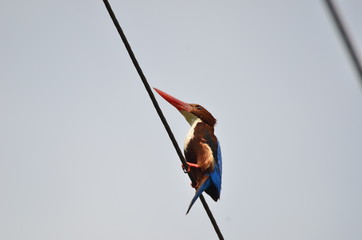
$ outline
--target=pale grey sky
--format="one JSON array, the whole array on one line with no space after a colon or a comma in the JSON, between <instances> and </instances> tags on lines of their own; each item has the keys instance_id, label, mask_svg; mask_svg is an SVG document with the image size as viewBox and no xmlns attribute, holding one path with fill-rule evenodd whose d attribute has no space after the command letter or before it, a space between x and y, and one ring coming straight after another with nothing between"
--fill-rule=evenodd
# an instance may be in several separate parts
<instances>
[{"instance_id":1,"label":"pale grey sky","mask_svg":"<svg viewBox=\"0 0 362 240\"><path fill-rule=\"evenodd\" d=\"M215 203L205 196L226 239L358 240L362 238L362 89L349 58L322 1L129 1L110 2L151 85L167 92L184 101L202 104L219 120L216 130L223 152L223 185L220 202ZM131 62L102 1L15 1L0 1L0 193L0 239L12 240L149 239L216 239L216 235L199 201L194 206L189 215L184 215L194 192L180 166L180 162ZM362 2L353 0L337 1L361 56L362 42L361 14ZM181 147L189 126L182 116L170 105L158 96L159 102Z\"/></svg>"}]
</instances>

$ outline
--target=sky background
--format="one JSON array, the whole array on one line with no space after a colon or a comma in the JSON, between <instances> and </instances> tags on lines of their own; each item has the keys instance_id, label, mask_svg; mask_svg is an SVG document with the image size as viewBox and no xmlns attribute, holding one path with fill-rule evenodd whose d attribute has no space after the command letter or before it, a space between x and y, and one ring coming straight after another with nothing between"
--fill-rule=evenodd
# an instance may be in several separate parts
<instances>
[{"instance_id":1,"label":"sky background","mask_svg":"<svg viewBox=\"0 0 362 240\"><path fill-rule=\"evenodd\" d=\"M319 240L362 239L362 87L323 1L212 1L150 1L110 1L150 84L184 101L204 105L218 120L216 133L221 144L223 157L223 183L220 201L216 203L204 195L226 239L271 240ZM0 1L0 239L8 240L185 239L217 239L216 235L201 203L197 201L189 214L184 216L194 192L168 137L134 68L102 1L56 1L42 0L24 1ZM344 0L337 3L361 56L362 44L362 1ZM181 147L189 127L183 116L161 98L156 96Z\"/></svg>"}]
</instances>

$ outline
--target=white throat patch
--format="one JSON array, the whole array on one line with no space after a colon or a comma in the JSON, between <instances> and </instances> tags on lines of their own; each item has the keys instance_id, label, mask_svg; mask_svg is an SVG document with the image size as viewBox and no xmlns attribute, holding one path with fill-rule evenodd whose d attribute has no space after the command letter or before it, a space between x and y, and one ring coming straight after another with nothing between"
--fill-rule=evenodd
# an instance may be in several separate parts
<instances>
[{"instance_id":1,"label":"white throat patch","mask_svg":"<svg viewBox=\"0 0 362 240\"><path fill-rule=\"evenodd\" d=\"M183 110L180 111L181 113L185 118L190 125L194 125L193 124L197 119L199 119L198 117L191 113Z\"/></svg>"}]
</instances>

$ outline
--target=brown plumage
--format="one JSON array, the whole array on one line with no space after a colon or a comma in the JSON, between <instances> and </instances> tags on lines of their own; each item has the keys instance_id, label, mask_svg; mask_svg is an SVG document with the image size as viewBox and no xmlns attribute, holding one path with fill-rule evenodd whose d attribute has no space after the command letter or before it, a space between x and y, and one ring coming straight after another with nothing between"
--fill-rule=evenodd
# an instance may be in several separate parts
<instances>
[{"instance_id":1,"label":"brown plumage","mask_svg":"<svg viewBox=\"0 0 362 240\"><path fill-rule=\"evenodd\" d=\"M214 169L215 157L213 153L217 151L217 144L209 144L212 143L216 143L217 139L214 133L214 128L202 121L196 123L196 125L193 130L193 134L188 143L186 143L184 150L185 157L187 162L196 164L200 167L190 167L191 174L196 178L196 184L192 186L197 190L203 183L208 177L208 173L211 173ZM219 192L215 189L211 188L206 191L215 201L219 198ZM217 120L210 118L209 116L209 120L215 124ZM213 116L210 114L211 117Z\"/></svg>"},{"instance_id":2,"label":"brown plumage","mask_svg":"<svg viewBox=\"0 0 362 240\"><path fill-rule=\"evenodd\" d=\"M195 177L195 182L192 186L196 189L196 193L189 206L187 213L188 213L192 206L203 191L210 195L215 202L220 198L222 166L221 153L219 144L214 132L214 127L216 123L216 119L204 108L197 104L189 104L177 99L166 93L157 89L155 89L162 97L179 110L191 126L186 138L184 146L184 152L187 163L189 167L187 170L191 171L191 175Z\"/></svg>"}]
</instances>

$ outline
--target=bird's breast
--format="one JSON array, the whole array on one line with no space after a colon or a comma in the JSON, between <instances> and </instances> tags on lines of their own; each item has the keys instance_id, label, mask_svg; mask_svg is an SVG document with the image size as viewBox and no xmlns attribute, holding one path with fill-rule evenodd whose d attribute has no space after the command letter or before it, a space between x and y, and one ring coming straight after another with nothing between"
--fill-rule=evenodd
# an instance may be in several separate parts
<instances>
[{"instance_id":1,"label":"bird's breast","mask_svg":"<svg viewBox=\"0 0 362 240\"><path fill-rule=\"evenodd\" d=\"M199 119L196 119L192 124L186 136L184 143L184 151L186 151L188 144L189 146L190 140L194 138L195 128L196 127L198 123L203 122Z\"/></svg>"}]
</instances>

